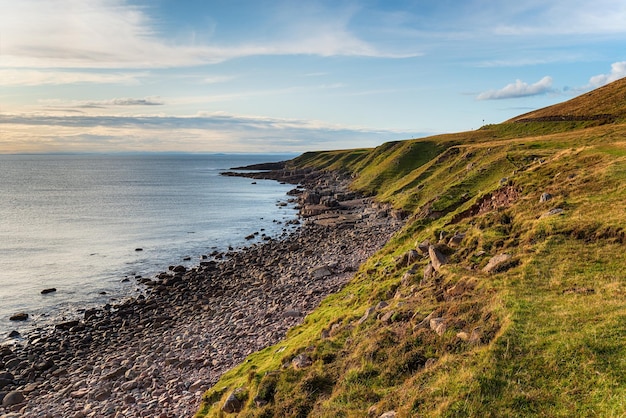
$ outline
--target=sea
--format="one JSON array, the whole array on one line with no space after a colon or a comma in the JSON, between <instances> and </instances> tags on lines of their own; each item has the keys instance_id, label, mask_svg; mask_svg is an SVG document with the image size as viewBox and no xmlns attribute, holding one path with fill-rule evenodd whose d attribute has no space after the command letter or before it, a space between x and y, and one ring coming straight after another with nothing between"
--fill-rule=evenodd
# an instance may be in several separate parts
<instances>
[{"instance_id":1,"label":"sea","mask_svg":"<svg viewBox=\"0 0 626 418\"><path fill-rule=\"evenodd\" d=\"M13 342L61 321L79 318L84 309L112 304L145 291L137 280L139 276L151 278L175 265L195 266L209 253L240 249L263 240L263 236L275 238L290 232L289 224L298 214L286 193L295 186L274 181L225 176L219 174L231 168L289 159L295 155L136 154L50 155L0 155L0 343ZM10 317L22 311L30 316L25 322L9 321ZM8 339L11 331L18 331L22 337ZM57 290L43 295L42 290L53 288ZM255 233L255 240L245 238Z\"/></svg>"}]
</instances>

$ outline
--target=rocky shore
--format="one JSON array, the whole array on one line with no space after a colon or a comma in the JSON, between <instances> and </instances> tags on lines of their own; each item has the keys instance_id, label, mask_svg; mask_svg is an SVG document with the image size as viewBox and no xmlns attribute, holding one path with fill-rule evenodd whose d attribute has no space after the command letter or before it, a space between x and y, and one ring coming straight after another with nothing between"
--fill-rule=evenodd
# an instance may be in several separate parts
<instances>
[{"instance_id":1,"label":"rocky shore","mask_svg":"<svg viewBox=\"0 0 626 418\"><path fill-rule=\"evenodd\" d=\"M311 171L288 171L282 170L245 175L254 178L268 178L302 185L290 193L299 203L302 226L278 239L251 234L251 246L243 249L205 255L197 267L173 266L153 279L140 279L147 290L146 294L119 304L86 311L82 319L58 324L50 333L30 336L25 344L0 347L0 417L173 417L194 416L203 392L212 386L220 375L240 362L249 354L276 343L327 295L340 289L351 277L360 264L386 243L390 236L402 226L401 216L384 206L348 191L349 178L337 174Z\"/></svg>"}]
</instances>

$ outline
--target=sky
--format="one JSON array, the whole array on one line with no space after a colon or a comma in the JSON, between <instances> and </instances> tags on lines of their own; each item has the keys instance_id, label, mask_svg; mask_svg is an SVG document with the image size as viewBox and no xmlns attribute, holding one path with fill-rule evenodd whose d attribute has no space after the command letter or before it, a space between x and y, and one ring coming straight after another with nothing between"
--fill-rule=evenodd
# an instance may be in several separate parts
<instances>
[{"instance_id":1,"label":"sky","mask_svg":"<svg viewBox=\"0 0 626 418\"><path fill-rule=\"evenodd\" d=\"M95 152L255 152L270 153L372 147L388 141L471 130L562 101L626 76L626 2L622 0L296 0L0 0L0 153Z\"/></svg>"}]
</instances>

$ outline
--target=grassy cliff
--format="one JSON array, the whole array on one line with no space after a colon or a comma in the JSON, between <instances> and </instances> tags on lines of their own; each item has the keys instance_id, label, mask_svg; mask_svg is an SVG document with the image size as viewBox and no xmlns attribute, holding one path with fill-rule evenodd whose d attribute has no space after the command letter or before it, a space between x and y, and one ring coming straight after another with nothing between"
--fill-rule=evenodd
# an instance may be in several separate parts
<instances>
[{"instance_id":1,"label":"grassy cliff","mask_svg":"<svg viewBox=\"0 0 626 418\"><path fill-rule=\"evenodd\" d=\"M291 330L283 342L254 354L226 375L206 394L198 417L227 416L220 408L233 390L245 406L237 417L376 417L393 410L397 417L482 416L624 416L626 412L626 210L626 78L575 99L471 132L388 143L374 149L306 153L291 162L294 166L346 171L354 175L353 187L407 212L407 226L357 272L355 278L340 292L327 298L301 325ZM430 258L416 247L427 240L447 261L432 274L424 274ZM500 254L506 260L492 268L491 259ZM312 364L297 368L297 360L305 358Z\"/></svg>"}]
</instances>

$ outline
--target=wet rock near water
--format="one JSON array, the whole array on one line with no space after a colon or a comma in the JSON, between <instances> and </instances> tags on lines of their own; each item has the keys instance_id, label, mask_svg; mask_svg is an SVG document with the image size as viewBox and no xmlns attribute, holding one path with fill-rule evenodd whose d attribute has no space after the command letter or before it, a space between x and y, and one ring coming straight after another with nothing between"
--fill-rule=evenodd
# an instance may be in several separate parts
<instances>
[{"instance_id":1,"label":"wet rock near water","mask_svg":"<svg viewBox=\"0 0 626 418\"><path fill-rule=\"evenodd\" d=\"M357 196L347 189L348 180L340 176L308 172L302 173L286 173L285 182L293 175L303 181L304 189L338 202L339 206L332 204L319 214L307 218L300 227L279 239L272 239L251 245L245 249L210 253L195 267L174 266L153 278L135 278L146 287L146 294L98 309L86 309L81 317L57 324L51 331L33 331L22 343L0 348L0 393L4 394L0 415L14 413L31 417L67 416L72 417L104 416L119 417L164 416L192 416L198 408L203 390L209 389L223 373L243 361L247 355L278 342L328 295L339 290L350 279L356 268L383 245L403 224L390 215L390 208ZM308 203L299 201L304 209ZM306 367L305 361L298 367Z\"/></svg>"}]
</instances>

